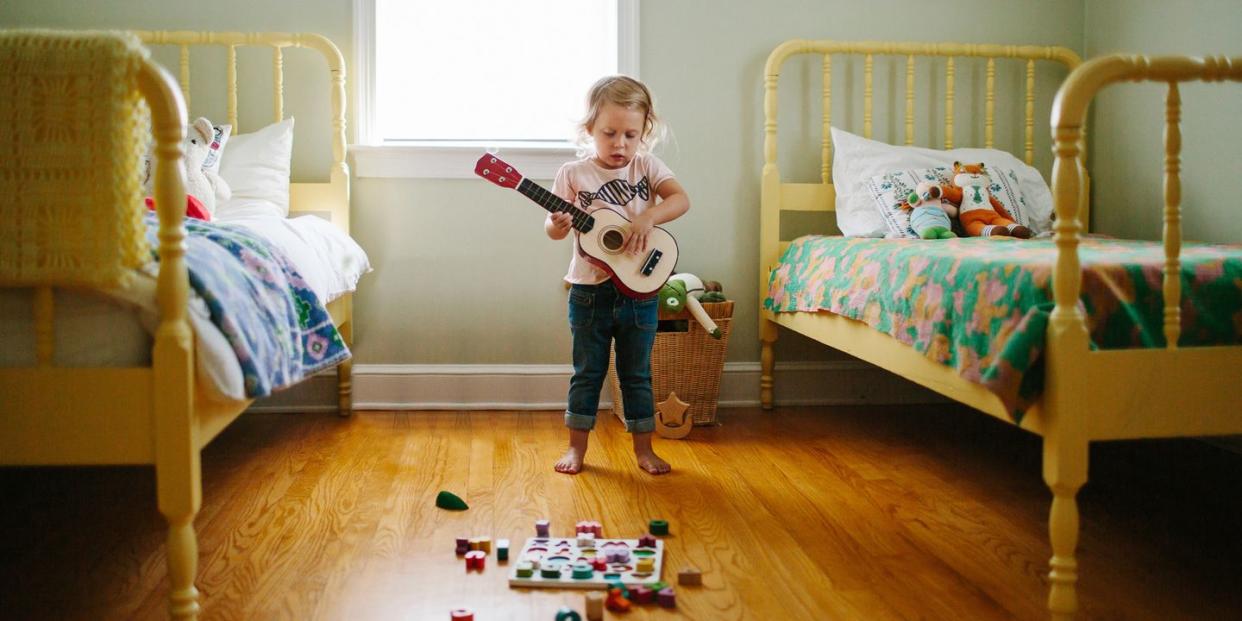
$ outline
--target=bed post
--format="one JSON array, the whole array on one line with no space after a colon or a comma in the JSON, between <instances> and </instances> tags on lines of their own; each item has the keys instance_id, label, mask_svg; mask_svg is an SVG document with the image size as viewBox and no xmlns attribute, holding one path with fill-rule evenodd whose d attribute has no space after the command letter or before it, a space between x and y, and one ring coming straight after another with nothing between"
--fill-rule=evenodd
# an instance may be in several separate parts
<instances>
[{"instance_id":1,"label":"bed post","mask_svg":"<svg viewBox=\"0 0 1242 621\"><path fill-rule=\"evenodd\" d=\"M338 416L347 417L352 414L352 357L337 365L338 395ZM343 341L352 350L353 345L352 324L352 294L345 294L341 300L344 307L344 320L337 327Z\"/></svg>"},{"instance_id":2,"label":"bed post","mask_svg":"<svg viewBox=\"0 0 1242 621\"><path fill-rule=\"evenodd\" d=\"M1053 554L1050 560L1048 608L1053 621L1069 621L1077 611L1076 583L1078 574L1075 552L1079 534L1079 515L1075 496L1087 479L1089 453L1086 402L1089 386L1089 337L1085 315L1079 303L1081 284L1081 268L1078 250L1082 211L1084 174L1082 129L1087 105L1099 86L1090 70L1092 62L1071 73L1057 94L1053 105L1052 134L1055 159L1052 176L1052 192L1056 215L1055 240L1057 251L1053 284L1055 303L1047 331L1044 450L1043 455L1043 476L1053 495L1049 518L1049 532Z\"/></svg>"},{"instance_id":3,"label":"bed post","mask_svg":"<svg viewBox=\"0 0 1242 621\"><path fill-rule=\"evenodd\" d=\"M198 550L193 521L201 505L200 431L194 413L193 339L187 316L188 276L185 260L185 230L183 225L184 181L181 167L182 145L186 132L186 109L173 78L149 60L139 73L139 86L150 107L152 127L156 142L156 175L155 190L159 221L159 248L160 264L156 292L161 321L155 335L152 366L153 402L152 409L158 506L168 523L167 560L170 582L169 611L173 619L195 620L200 612L199 595L194 583L197 571Z\"/></svg>"},{"instance_id":4,"label":"bed post","mask_svg":"<svg viewBox=\"0 0 1242 621\"><path fill-rule=\"evenodd\" d=\"M765 67L764 90L764 165L762 171L758 287L758 301L759 335L761 342L760 402L763 409L770 410L774 404L774 344L778 337L777 325L767 317L769 312L763 308L770 271L777 261L780 243L780 203L781 196L780 175L777 163L777 87L781 66L787 57L805 47L806 42L794 39L779 46L768 56Z\"/></svg>"}]
</instances>

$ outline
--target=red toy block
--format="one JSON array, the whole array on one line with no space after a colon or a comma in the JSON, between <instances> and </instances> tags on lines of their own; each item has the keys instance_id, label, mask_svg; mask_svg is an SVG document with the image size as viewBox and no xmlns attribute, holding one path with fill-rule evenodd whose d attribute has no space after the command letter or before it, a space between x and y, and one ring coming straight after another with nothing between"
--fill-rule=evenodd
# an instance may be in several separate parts
<instances>
[{"instance_id":1,"label":"red toy block","mask_svg":"<svg viewBox=\"0 0 1242 621\"><path fill-rule=\"evenodd\" d=\"M605 607L609 610L615 612L628 612L632 605L630 600L624 598L620 589L613 588L608 590L608 595L605 601Z\"/></svg>"},{"instance_id":2,"label":"red toy block","mask_svg":"<svg viewBox=\"0 0 1242 621\"><path fill-rule=\"evenodd\" d=\"M641 604L651 604L655 599L655 592L651 589L645 586L640 585L630 588L630 598L634 603Z\"/></svg>"},{"instance_id":3,"label":"red toy block","mask_svg":"<svg viewBox=\"0 0 1242 621\"><path fill-rule=\"evenodd\" d=\"M465 554L466 570L476 569L480 571L484 570L485 566L486 553L480 550L471 550Z\"/></svg>"}]
</instances>

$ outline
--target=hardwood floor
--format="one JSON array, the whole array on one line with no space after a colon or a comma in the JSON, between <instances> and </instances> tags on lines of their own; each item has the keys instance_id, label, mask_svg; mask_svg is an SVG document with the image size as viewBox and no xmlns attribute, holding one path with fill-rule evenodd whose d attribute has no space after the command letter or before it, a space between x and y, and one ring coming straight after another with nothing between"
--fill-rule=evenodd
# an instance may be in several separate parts
<instances>
[{"instance_id":1,"label":"hardwood floor","mask_svg":"<svg viewBox=\"0 0 1242 621\"><path fill-rule=\"evenodd\" d=\"M246 414L210 446L203 456L204 502L196 523L200 539L199 584L207 619L447 619L450 608L471 606L479 619L551 619L560 604L582 609L582 592L511 590L493 554L484 573L467 573L453 551L456 536L488 535L521 544L541 516L552 520L554 532L568 533L578 519L599 519L608 535L638 536L652 517L670 520L666 581L688 562L703 569L703 586L678 588L678 612L639 606L631 619L1044 619L1048 493L1040 478L1038 438L954 406L723 410L723 427L696 429L688 441L658 441L657 448L676 468L668 477L639 473L620 423L603 413L581 476L558 475L550 467L566 441L559 414L519 412L360 413L348 420L329 415ZM1092 447L1091 480L1082 492L1081 605L1086 619L1242 619L1242 457L1195 440L1106 444ZM164 525L155 508L153 472L146 468L0 469L0 619L149 619L165 616ZM432 506L439 489L455 491L472 505L456 514Z\"/></svg>"}]
</instances>

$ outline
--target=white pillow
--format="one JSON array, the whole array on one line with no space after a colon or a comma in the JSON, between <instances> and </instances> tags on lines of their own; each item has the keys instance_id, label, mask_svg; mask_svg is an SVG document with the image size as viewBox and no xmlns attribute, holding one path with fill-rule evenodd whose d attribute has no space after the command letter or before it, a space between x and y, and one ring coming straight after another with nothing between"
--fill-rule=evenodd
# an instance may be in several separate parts
<instances>
[{"instance_id":1,"label":"white pillow","mask_svg":"<svg viewBox=\"0 0 1242 621\"><path fill-rule=\"evenodd\" d=\"M289 213L289 190L294 118L289 118L251 133L234 135L229 138L220 157L220 175L229 185L233 195L225 204L217 207L216 217L225 219L234 217L254 215L276 215L284 218Z\"/></svg>"},{"instance_id":2,"label":"white pillow","mask_svg":"<svg viewBox=\"0 0 1242 621\"><path fill-rule=\"evenodd\" d=\"M844 235L862 237L882 237L889 233L889 228L876 206L875 199L866 185L874 178L894 171L949 166L955 161L984 163L988 169L1007 169L1016 175L1019 189L1027 204L1028 227L1038 234L1051 230L1052 202L1051 191L1038 171L1007 152L993 149L964 148L945 150L891 145L867 139L833 127L831 131L833 146L833 182L836 195L837 224Z\"/></svg>"},{"instance_id":3,"label":"white pillow","mask_svg":"<svg viewBox=\"0 0 1242 621\"><path fill-rule=\"evenodd\" d=\"M885 221L886 229L885 237L919 238L909 224L910 212L901 208L908 196L920 182L927 181L943 186L952 184L953 170L951 166L899 170L872 177L866 184L866 190L873 199L873 206ZM1001 167L987 166L987 173L991 181L988 190L1005 208L1018 224L1031 228L1031 210L1020 189L1019 177L1015 171Z\"/></svg>"}]
</instances>

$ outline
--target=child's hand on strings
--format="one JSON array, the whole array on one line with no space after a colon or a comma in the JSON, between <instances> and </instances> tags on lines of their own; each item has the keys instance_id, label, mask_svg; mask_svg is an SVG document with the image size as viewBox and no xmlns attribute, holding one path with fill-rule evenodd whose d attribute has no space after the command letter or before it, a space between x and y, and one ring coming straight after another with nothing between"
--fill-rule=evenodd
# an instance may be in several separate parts
<instances>
[{"instance_id":1,"label":"child's hand on strings","mask_svg":"<svg viewBox=\"0 0 1242 621\"><path fill-rule=\"evenodd\" d=\"M631 221L629 238L626 240L625 249L629 254L638 254L647 250L648 240L648 236L654 225L651 218L648 214L644 213L637 216Z\"/></svg>"}]
</instances>

